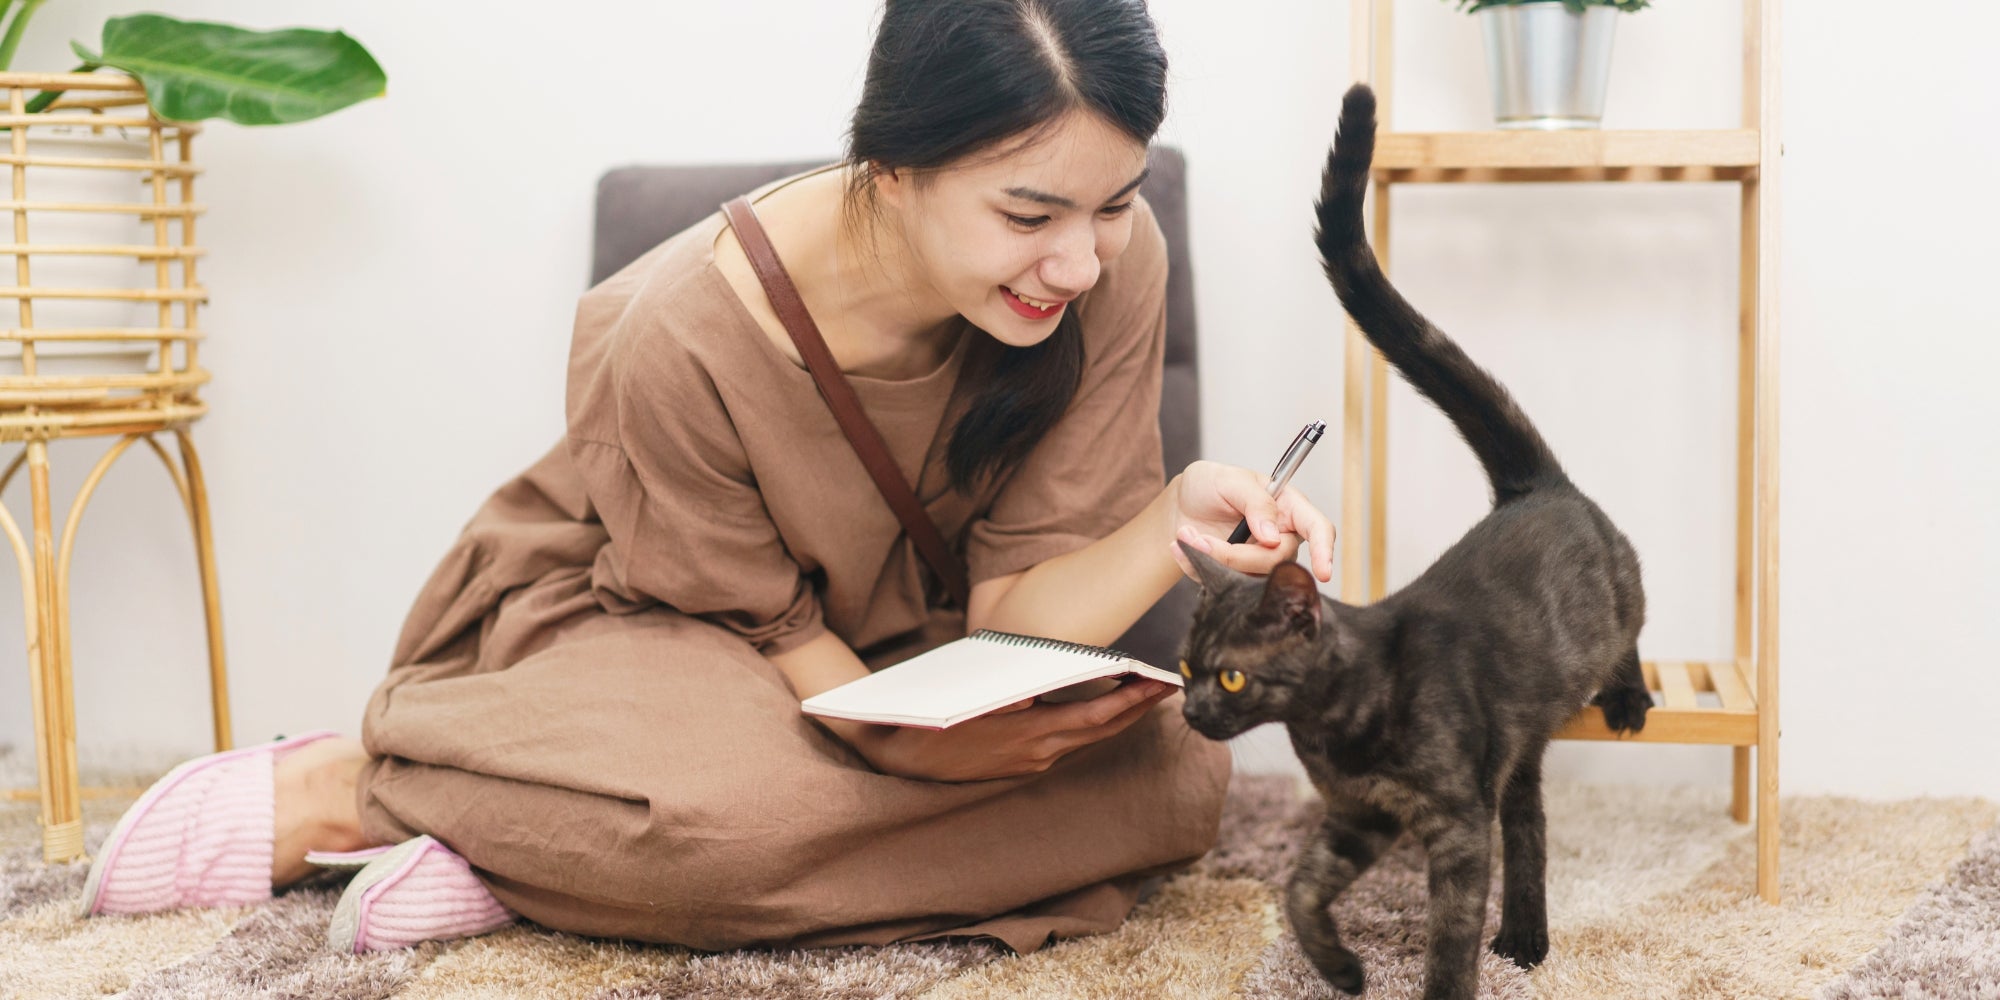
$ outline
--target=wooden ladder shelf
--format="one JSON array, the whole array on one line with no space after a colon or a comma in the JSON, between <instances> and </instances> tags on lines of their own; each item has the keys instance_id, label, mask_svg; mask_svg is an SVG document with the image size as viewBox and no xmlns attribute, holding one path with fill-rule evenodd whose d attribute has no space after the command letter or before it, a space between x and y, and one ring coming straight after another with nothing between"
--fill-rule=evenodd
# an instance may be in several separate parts
<instances>
[{"instance_id":1,"label":"wooden ladder shelf","mask_svg":"<svg viewBox=\"0 0 2000 1000\"><path fill-rule=\"evenodd\" d=\"M1725 745L1734 747L1732 814L1740 823L1756 819L1758 895L1778 902L1778 637L1777 236L1778 0L1744 0L1743 126L1737 129L1398 133L1390 128L1393 0L1351 0L1353 76L1376 89L1380 126L1373 169L1371 242L1386 271L1389 266L1390 185L1418 183L1605 182L1730 182L1740 184L1741 244L1734 657L1724 661L1646 661L1642 666L1656 705L1635 742ZM1349 321L1346 340L1341 594L1349 601L1380 601L1386 592L1386 363ZM1556 735L1564 739L1616 740L1599 709L1588 706Z\"/></svg>"}]
</instances>

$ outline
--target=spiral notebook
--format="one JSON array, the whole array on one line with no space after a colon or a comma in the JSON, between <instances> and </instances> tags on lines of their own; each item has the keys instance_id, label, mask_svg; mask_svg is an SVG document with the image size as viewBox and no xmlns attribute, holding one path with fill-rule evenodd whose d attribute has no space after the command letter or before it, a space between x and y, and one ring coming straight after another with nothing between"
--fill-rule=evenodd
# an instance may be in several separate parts
<instances>
[{"instance_id":1,"label":"spiral notebook","mask_svg":"<svg viewBox=\"0 0 2000 1000\"><path fill-rule=\"evenodd\" d=\"M1054 702L1080 700L1112 689L1123 675L1134 674L1181 686L1181 676L1139 661L1115 649L991 630L980 631L804 700L802 710L811 715L883 724L942 729L1031 697Z\"/></svg>"}]
</instances>

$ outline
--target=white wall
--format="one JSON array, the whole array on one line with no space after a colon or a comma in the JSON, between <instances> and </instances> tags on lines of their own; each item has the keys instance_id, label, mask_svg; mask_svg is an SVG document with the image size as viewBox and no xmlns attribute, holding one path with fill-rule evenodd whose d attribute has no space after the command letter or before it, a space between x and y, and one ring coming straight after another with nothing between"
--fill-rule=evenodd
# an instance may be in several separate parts
<instances>
[{"instance_id":1,"label":"white wall","mask_svg":"<svg viewBox=\"0 0 2000 1000\"><path fill-rule=\"evenodd\" d=\"M261 27L338 26L368 44L390 73L390 96L317 122L260 131L216 123L197 143L205 246L212 415L198 426L213 496L238 739L325 725L353 732L413 593L482 497L557 440L570 309L587 276L593 179L615 164L808 157L833 152L860 87L873 3L576 4L552 16L546 4L183 0L176 14ZM1898 19L1859 1L1793 2L1785 34L1783 525L1784 778L1790 791L2000 794L1986 718L2000 703L1995 671L2000 462L1989 434L2000 408L1982 389L2000 357L1980 283L1989 279L1999 74L1982 55L2000 14ZM1416 188L1396 193L1393 273L1407 293L1515 389L1577 476L1635 538L1646 561L1653 618L1641 645L1649 658L1704 658L1729 650L1736 245L1733 186ZM1309 203L1349 69L1345 4L1154 2L1174 71L1166 139L1188 153L1209 455L1262 469L1301 421L1339 415L1339 312L1311 257ZM74 577L78 722L87 763L126 750L196 752L205 740L204 654L191 545L163 475L136 456L113 471L83 525ZM1738 4L1667 0L1621 23L1607 127L1731 127L1739 114ZM1406 581L1481 513L1477 468L1441 419L1399 386L1392 402L1391 577ZM1436 0L1402 0L1393 126L1408 129L1479 128L1489 121L1475 22ZM1726 781L1722 749L1561 745L1554 773L1608 781ZM66 46L130 4L76 0L43 9L16 68L67 69ZM0 684L0 742L31 743L24 657L14 652ZM1338 448L1323 448L1298 481L1331 510L1340 498ZM70 442L56 449L58 496L68 497L102 447ZM1247 767L1286 767L1283 744L1266 731L1240 747ZM23 648L18 622L0 613L0 651ZM755 68L742 68L725 42L754 38Z\"/></svg>"}]
</instances>

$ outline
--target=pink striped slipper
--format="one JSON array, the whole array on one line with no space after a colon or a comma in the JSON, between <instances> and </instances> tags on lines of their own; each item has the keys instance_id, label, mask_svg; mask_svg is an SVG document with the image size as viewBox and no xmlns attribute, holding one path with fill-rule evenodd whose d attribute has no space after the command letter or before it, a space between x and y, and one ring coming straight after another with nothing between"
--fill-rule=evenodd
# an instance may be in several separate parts
<instances>
[{"instance_id":1,"label":"pink striped slipper","mask_svg":"<svg viewBox=\"0 0 2000 1000\"><path fill-rule=\"evenodd\" d=\"M347 853L308 853L307 861L327 868L359 868L338 902L329 926L328 943L337 952L356 954L409 947L424 941L453 939L487 933L518 919L486 889L472 872L468 862L429 835L421 835L400 844Z\"/></svg>"},{"instance_id":2,"label":"pink striped slipper","mask_svg":"<svg viewBox=\"0 0 2000 1000\"><path fill-rule=\"evenodd\" d=\"M265 744L216 753L181 763L147 790L120 819L92 862L80 905L81 915L147 913L176 908L245 905L272 897L275 760L313 742L338 735L330 731L317 731Z\"/></svg>"}]
</instances>

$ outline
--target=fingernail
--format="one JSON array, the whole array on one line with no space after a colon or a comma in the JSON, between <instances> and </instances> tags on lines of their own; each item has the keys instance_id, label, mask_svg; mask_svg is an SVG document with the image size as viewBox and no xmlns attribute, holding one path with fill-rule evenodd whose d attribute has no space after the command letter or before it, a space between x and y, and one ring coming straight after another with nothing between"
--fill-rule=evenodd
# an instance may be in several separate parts
<instances>
[{"instance_id":1,"label":"fingernail","mask_svg":"<svg viewBox=\"0 0 2000 1000\"><path fill-rule=\"evenodd\" d=\"M1265 537L1275 539L1280 533L1276 523L1270 520L1264 520L1261 524Z\"/></svg>"}]
</instances>

